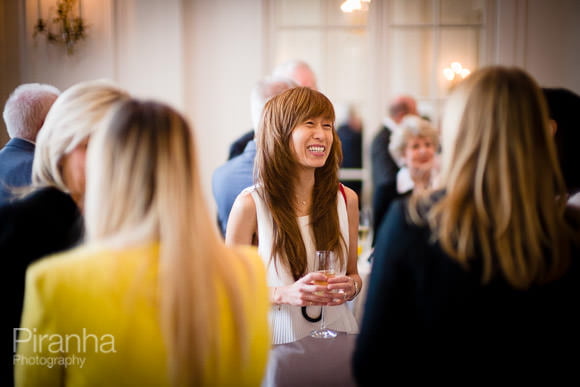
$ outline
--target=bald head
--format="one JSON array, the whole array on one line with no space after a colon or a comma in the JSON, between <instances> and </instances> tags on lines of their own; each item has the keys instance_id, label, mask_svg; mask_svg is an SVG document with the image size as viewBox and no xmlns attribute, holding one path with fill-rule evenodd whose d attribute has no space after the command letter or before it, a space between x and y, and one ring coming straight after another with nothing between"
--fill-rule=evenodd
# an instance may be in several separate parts
<instances>
[{"instance_id":1,"label":"bald head","mask_svg":"<svg viewBox=\"0 0 580 387\"><path fill-rule=\"evenodd\" d=\"M317 90L316 76L310 67L306 62L298 60L291 60L281 64L274 69L272 75L274 77L283 77L292 79L299 86L305 86Z\"/></svg>"},{"instance_id":2,"label":"bald head","mask_svg":"<svg viewBox=\"0 0 580 387\"><path fill-rule=\"evenodd\" d=\"M251 108L252 122L255 132L257 132L263 109L267 101L271 98L279 94L288 89L299 86L292 79L281 77L269 77L258 81L252 90L251 95Z\"/></svg>"},{"instance_id":3,"label":"bald head","mask_svg":"<svg viewBox=\"0 0 580 387\"><path fill-rule=\"evenodd\" d=\"M418 115L416 100L412 97L407 95L402 95L395 98L391 103L388 108L388 113L392 120L397 123L400 123L404 116L411 114L414 115Z\"/></svg>"}]
</instances>

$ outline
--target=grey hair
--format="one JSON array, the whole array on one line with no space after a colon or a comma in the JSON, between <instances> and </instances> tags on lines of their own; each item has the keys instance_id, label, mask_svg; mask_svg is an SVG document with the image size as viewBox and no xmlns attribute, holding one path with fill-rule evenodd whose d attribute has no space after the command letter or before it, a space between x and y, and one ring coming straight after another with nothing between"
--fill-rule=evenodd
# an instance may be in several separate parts
<instances>
[{"instance_id":1,"label":"grey hair","mask_svg":"<svg viewBox=\"0 0 580 387\"><path fill-rule=\"evenodd\" d=\"M60 94L60 90L54 86L48 84L32 83L27 83L19 86L11 93L5 104L3 112L3 117L8 133L11 138L20 138L34 142L45 120L47 114L54 102Z\"/></svg>"},{"instance_id":2,"label":"grey hair","mask_svg":"<svg viewBox=\"0 0 580 387\"><path fill-rule=\"evenodd\" d=\"M272 77L282 77L289 78L296 82L300 86L307 86L317 90L317 83L315 74L309 64L301 60L289 60L291 61L284 62L275 67L272 73Z\"/></svg>"},{"instance_id":3,"label":"grey hair","mask_svg":"<svg viewBox=\"0 0 580 387\"><path fill-rule=\"evenodd\" d=\"M312 71L311 67L305 62L301 60L291 60L284 62L275 67L272 73L272 76L277 77L290 77L293 72L298 68L302 67Z\"/></svg>"},{"instance_id":4,"label":"grey hair","mask_svg":"<svg viewBox=\"0 0 580 387\"><path fill-rule=\"evenodd\" d=\"M402 120L400 124L392 132L389 148L390 153L398 164L402 165L403 154L409 138L414 137L423 137L431 140L436 150L439 144L439 133L430 123L430 122L416 115L407 115Z\"/></svg>"},{"instance_id":5,"label":"grey hair","mask_svg":"<svg viewBox=\"0 0 580 387\"><path fill-rule=\"evenodd\" d=\"M288 89L299 86L292 79L285 77L281 77L266 77L257 82L251 92L251 112L252 124L255 131L257 133L260 121L264 107L268 100Z\"/></svg>"}]
</instances>

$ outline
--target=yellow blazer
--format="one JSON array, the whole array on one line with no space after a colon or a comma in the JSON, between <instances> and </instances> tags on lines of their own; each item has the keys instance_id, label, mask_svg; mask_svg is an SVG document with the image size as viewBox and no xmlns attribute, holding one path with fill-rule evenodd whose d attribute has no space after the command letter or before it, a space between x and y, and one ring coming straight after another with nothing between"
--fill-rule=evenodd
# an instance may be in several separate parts
<instances>
[{"instance_id":1,"label":"yellow blazer","mask_svg":"<svg viewBox=\"0 0 580 387\"><path fill-rule=\"evenodd\" d=\"M157 283L159 246L154 243L144 246L119 250L94 246L86 246L42 260L30 266L28 270L21 328L14 332L17 337L17 353L14 358L16 386L47 386L60 385L83 386L164 386L169 384L166 350L161 332L157 299ZM238 292L252 308L248 313L251 339L247 362L243 364L236 356L234 338L236 333L231 309L223 291L217 292L221 313L220 324L215 328L220 330L220 359L223 366L215 374L215 385L259 386L264 375L270 344L270 332L267 319L269 304L265 270L255 248L245 247L241 249L249 264L232 262L231 269L237 272L243 286Z\"/></svg>"}]
</instances>

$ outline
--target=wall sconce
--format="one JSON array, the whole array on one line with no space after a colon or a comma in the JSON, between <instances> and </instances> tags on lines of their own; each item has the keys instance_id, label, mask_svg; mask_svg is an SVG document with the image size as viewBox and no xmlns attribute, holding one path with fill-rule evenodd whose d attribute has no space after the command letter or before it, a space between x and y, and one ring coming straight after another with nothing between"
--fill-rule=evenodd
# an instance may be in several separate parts
<instances>
[{"instance_id":1,"label":"wall sconce","mask_svg":"<svg viewBox=\"0 0 580 387\"><path fill-rule=\"evenodd\" d=\"M452 62L449 67L445 68L443 71L444 76L450 83L450 89L454 88L459 82L467 77L471 72L469 69L465 68L458 62Z\"/></svg>"},{"instance_id":2,"label":"wall sconce","mask_svg":"<svg viewBox=\"0 0 580 387\"><path fill-rule=\"evenodd\" d=\"M350 13L354 11L367 11L371 0L345 0L341 5L340 7L343 13Z\"/></svg>"},{"instance_id":3,"label":"wall sconce","mask_svg":"<svg viewBox=\"0 0 580 387\"><path fill-rule=\"evenodd\" d=\"M81 40L85 39L88 26L81 16L82 10L81 0L61 0L57 0L57 10L55 16L46 20L42 18L41 7L41 0L37 0L38 16L38 20L34 28L33 37L35 38L40 34L45 34L48 42L54 44L61 44L65 46L68 55L72 55L75 49L75 45ZM78 1L78 16L73 16L73 8ZM56 24L58 31L53 33L50 23Z\"/></svg>"}]
</instances>

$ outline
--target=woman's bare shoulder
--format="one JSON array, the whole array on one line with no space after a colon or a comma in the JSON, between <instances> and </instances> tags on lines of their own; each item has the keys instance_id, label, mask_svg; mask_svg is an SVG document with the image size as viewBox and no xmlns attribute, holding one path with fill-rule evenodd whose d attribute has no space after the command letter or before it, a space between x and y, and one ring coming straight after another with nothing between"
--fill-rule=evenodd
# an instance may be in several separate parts
<instances>
[{"instance_id":1,"label":"woman's bare shoulder","mask_svg":"<svg viewBox=\"0 0 580 387\"><path fill-rule=\"evenodd\" d=\"M254 200L252 196L252 190L250 190L251 187L243 190L236 198L232 207L232 211L247 213L248 211L255 212L256 208Z\"/></svg>"},{"instance_id":2,"label":"woman's bare shoulder","mask_svg":"<svg viewBox=\"0 0 580 387\"><path fill-rule=\"evenodd\" d=\"M358 208L359 197L358 196L356 192L350 188L344 185L343 186L344 190L348 207L352 206L356 206Z\"/></svg>"}]
</instances>

